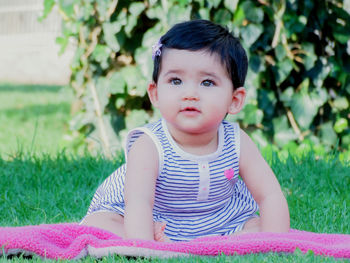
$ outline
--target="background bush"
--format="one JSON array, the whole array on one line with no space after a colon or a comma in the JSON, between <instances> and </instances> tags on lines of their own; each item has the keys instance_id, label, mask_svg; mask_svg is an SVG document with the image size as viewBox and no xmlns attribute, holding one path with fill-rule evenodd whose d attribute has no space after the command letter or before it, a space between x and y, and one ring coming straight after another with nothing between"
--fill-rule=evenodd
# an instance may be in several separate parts
<instances>
[{"instance_id":1,"label":"background bush","mask_svg":"<svg viewBox=\"0 0 350 263\"><path fill-rule=\"evenodd\" d=\"M110 0L45 0L44 18L56 5L64 18L63 33L57 40L61 45L63 51L72 38L77 45L74 59L71 64L72 73L71 84L75 92L76 101L73 106L74 115L70 123L71 134L74 145L78 148L87 141L91 149L102 148L108 157L119 147L126 130L158 118L159 114L153 110L146 96L146 90L152 71L151 47L173 24L186 20L199 18L208 19L228 27L242 42L247 51L250 60L246 86L248 93L247 105L242 112L234 117L262 147L271 142L279 148L290 148L300 144L322 151L333 149L350 149L349 107L350 93L350 0L261 0L257 1L241 0L146 0L142 1Z\"/></svg>"}]
</instances>

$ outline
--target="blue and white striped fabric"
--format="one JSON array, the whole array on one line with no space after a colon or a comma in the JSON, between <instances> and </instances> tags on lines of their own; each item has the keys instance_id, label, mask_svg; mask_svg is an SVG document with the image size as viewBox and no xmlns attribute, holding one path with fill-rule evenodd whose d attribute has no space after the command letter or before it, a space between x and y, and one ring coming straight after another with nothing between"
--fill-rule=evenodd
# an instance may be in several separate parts
<instances>
[{"instance_id":1,"label":"blue and white striped fabric","mask_svg":"<svg viewBox=\"0 0 350 263\"><path fill-rule=\"evenodd\" d=\"M158 149L159 157L159 173L156 185L153 215L155 221L163 221L167 223L165 233L172 241L181 241L190 240L198 237L214 235L228 235L240 230L248 219L255 216L258 210L258 206L244 183L239 177L239 169L240 129L238 124L225 121L220 125L217 151L209 155L199 156L184 152L174 141L167 129L165 120L161 119L157 122L131 131L128 136L126 148L126 156L132 145L143 133L150 136ZM124 164L105 180L97 190L89 207L88 214L101 211L113 211L124 215L124 184L126 165Z\"/></svg>"}]
</instances>

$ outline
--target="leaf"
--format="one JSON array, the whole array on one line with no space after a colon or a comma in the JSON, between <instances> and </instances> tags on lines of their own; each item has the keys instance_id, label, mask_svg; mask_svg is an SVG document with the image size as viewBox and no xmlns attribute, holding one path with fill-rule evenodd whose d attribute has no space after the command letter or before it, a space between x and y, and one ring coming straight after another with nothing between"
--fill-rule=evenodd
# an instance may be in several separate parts
<instances>
[{"instance_id":1,"label":"leaf","mask_svg":"<svg viewBox=\"0 0 350 263\"><path fill-rule=\"evenodd\" d=\"M94 100L90 87L88 87L86 88L85 92L85 96L81 98L84 104L85 110L87 115L90 115L95 116L95 111L96 111L95 107ZM90 85L91 85L91 83L87 83L87 86Z\"/></svg>"},{"instance_id":2,"label":"leaf","mask_svg":"<svg viewBox=\"0 0 350 263\"><path fill-rule=\"evenodd\" d=\"M138 22L139 16L145 8L145 4L141 2L134 2L132 3L131 3L128 10L130 14L127 18L127 23L125 26L125 32L129 38L130 36L131 38L132 32L133 28L134 29Z\"/></svg>"},{"instance_id":3,"label":"leaf","mask_svg":"<svg viewBox=\"0 0 350 263\"><path fill-rule=\"evenodd\" d=\"M125 93L125 89L126 83L121 72L114 72L110 78L110 82L109 87L111 94L123 94Z\"/></svg>"},{"instance_id":4,"label":"leaf","mask_svg":"<svg viewBox=\"0 0 350 263\"><path fill-rule=\"evenodd\" d=\"M287 53L283 45L279 44L278 44L274 50L275 52L276 57L278 61L281 61L286 57Z\"/></svg>"},{"instance_id":5,"label":"leaf","mask_svg":"<svg viewBox=\"0 0 350 263\"><path fill-rule=\"evenodd\" d=\"M326 89L322 87L323 88L317 88L310 92L310 96L314 104L315 104L319 107L320 107L326 103L329 97L328 93Z\"/></svg>"},{"instance_id":6,"label":"leaf","mask_svg":"<svg viewBox=\"0 0 350 263\"><path fill-rule=\"evenodd\" d=\"M143 36L142 42L142 46L149 49L150 55L151 56L152 49L152 45L153 45L158 41L162 34L162 27L161 23L157 23L155 26L147 30Z\"/></svg>"},{"instance_id":7,"label":"leaf","mask_svg":"<svg viewBox=\"0 0 350 263\"><path fill-rule=\"evenodd\" d=\"M162 8L161 6L157 5L153 6L151 6L151 7L147 9L146 14L148 18L156 20L161 20L162 22L165 18L166 20L166 14Z\"/></svg>"},{"instance_id":8,"label":"leaf","mask_svg":"<svg viewBox=\"0 0 350 263\"><path fill-rule=\"evenodd\" d=\"M67 39L73 36L74 36L78 38L78 36L81 32L82 34L81 36L85 38L83 39L86 39L88 34L88 29L86 25L84 25L79 21L68 21L62 25L62 35Z\"/></svg>"},{"instance_id":9,"label":"leaf","mask_svg":"<svg viewBox=\"0 0 350 263\"><path fill-rule=\"evenodd\" d=\"M291 103L291 110L297 122L301 128L305 129L309 129L312 122L318 111L319 107L323 105L326 102L327 98L326 92L320 89L317 93L314 92L309 94L308 90L309 90L308 84L305 85L300 91L294 94ZM303 82L308 83L308 78Z\"/></svg>"},{"instance_id":10,"label":"leaf","mask_svg":"<svg viewBox=\"0 0 350 263\"><path fill-rule=\"evenodd\" d=\"M125 27L125 32L128 37L131 37L132 35L132 31L137 24L137 17L133 16L129 16L127 20L128 21Z\"/></svg>"},{"instance_id":11,"label":"leaf","mask_svg":"<svg viewBox=\"0 0 350 263\"><path fill-rule=\"evenodd\" d=\"M80 70L76 71L74 76L74 80L72 80L76 86L81 87L84 85L85 79L84 75L85 71L83 70Z\"/></svg>"},{"instance_id":12,"label":"leaf","mask_svg":"<svg viewBox=\"0 0 350 263\"><path fill-rule=\"evenodd\" d=\"M119 139L115 132L115 131L112 126L112 119L111 115L108 115L104 114L100 120L103 122L103 128L100 124L100 123L97 118L94 119L94 123L93 124L95 128L89 134L87 139L89 140L89 146L93 148L91 149L94 151L101 152L103 151L107 155L109 151L112 155L119 150L120 150L121 144ZM102 129L106 137L105 139L109 145L105 145L103 142L102 135ZM104 147L108 146L109 148L107 149Z\"/></svg>"},{"instance_id":13,"label":"leaf","mask_svg":"<svg viewBox=\"0 0 350 263\"><path fill-rule=\"evenodd\" d=\"M226 25L227 24L231 21L232 17L232 14L226 9L220 9L215 13L214 18L214 22L217 23Z\"/></svg>"},{"instance_id":14,"label":"leaf","mask_svg":"<svg viewBox=\"0 0 350 263\"><path fill-rule=\"evenodd\" d=\"M168 25L173 25L179 22L184 21L190 20L192 7L193 6L189 5L185 6L185 7L177 5L173 5L169 10L167 17Z\"/></svg>"},{"instance_id":15,"label":"leaf","mask_svg":"<svg viewBox=\"0 0 350 263\"><path fill-rule=\"evenodd\" d=\"M79 113L73 117L69 122L69 126L70 130L72 130L76 131L81 129L86 125L92 123L95 117L93 113L89 114L84 113Z\"/></svg>"},{"instance_id":16,"label":"leaf","mask_svg":"<svg viewBox=\"0 0 350 263\"><path fill-rule=\"evenodd\" d=\"M110 80L104 77L101 77L97 79L96 86L96 90L101 110L103 112L109 101L110 93Z\"/></svg>"},{"instance_id":17,"label":"leaf","mask_svg":"<svg viewBox=\"0 0 350 263\"><path fill-rule=\"evenodd\" d=\"M290 107L292 103L292 99L294 94L294 90L293 87L289 87L281 93L279 99L283 102L286 107Z\"/></svg>"},{"instance_id":18,"label":"leaf","mask_svg":"<svg viewBox=\"0 0 350 263\"><path fill-rule=\"evenodd\" d=\"M116 109L121 109L119 108L124 107L126 102L125 98L121 97L120 97L116 99L115 104Z\"/></svg>"},{"instance_id":19,"label":"leaf","mask_svg":"<svg viewBox=\"0 0 350 263\"><path fill-rule=\"evenodd\" d=\"M242 27L241 31L241 35L243 39L243 40L247 46L250 46L259 38L263 31L263 26L260 24L249 24L248 26L244 27Z\"/></svg>"},{"instance_id":20,"label":"leaf","mask_svg":"<svg viewBox=\"0 0 350 263\"><path fill-rule=\"evenodd\" d=\"M148 1L150 6L154 6L157 2L159 0L150 0Z\"/></svg>"},{"instance_id":21,"label":"leaf","mask_svg":"<svg viewBox=\"0 0 350 263\"><path fill-rule=\"evenodd\" d=\"M224 5L227 9L233 13L235 13L236 9L237 9L237 5L239 1L240 0L224 0Z\"/></svg>"},{"instance_id":22,"label":"leaf","mask_svg":"<svg viewBox=\"0 0 350 263\"><path fill-rule=\"evenodd\" d=\"M110 115L104 114L103 117L103 119L105 127L105 131L108 138L109 144L110 149L109 149L113 156L114 154L118 155L119 151L120 150L122 146L121 141L118 137L112 125L112 116Z\"/></svg>"},{"instance_id":23,"label":"leaf","mask_svg":"<svg viewBox=\"0 0 350 263\"><path fill-rule=\"evenodd\" d=\"M92 17L94 17L95 13L95 9L93 3L89 2L84 2L84 4L83 8L80 8L77 14L77 21L91 21Z\"/></svg>"},{"instance_id":24,"label":"leaf","mask_svg":"<svg viewBox=\"0 0 350 263\"><path fill-rule=\"evenodd\" d=\"M71 69L74 70L79 70L77 69L81 68L81 56L84 54L85 50L81 47L77 47L77 50L76 48L75 53L71 61Z\"/></svg>"},{"instance_id":25,"label":"leaf","mask_svg":"<svg viewBox=\"0 0 350 263\"><path fill-rule=\"evenodd\" d=\"M44 0L44 7L42 15L37 19L41 22L49 15L49 14L52 10L55 5L55 0Z\"/></svg>"},{"instance_id":26,"label":"leaf","mask_svg":"<svg viewBox=\"0 0 350 263\"><path fill-rule=\"evenodd\" d=\"M272 123L273 121L273 126L275 131L285 131L290 129L290 127L286 116L284 115L282 115L282 116L274 118L273 117Z\"/></svg>"},{"instance_id":27,"label":"leaf","mask_svg":"<svg viewBox=\"0 0 350 263\"><path fill-rule=\"evenodd\" d=\"M343 110L349 109L349 103L346 97L339 97L334 100L333 104L336 109L340 111Z\"/></svg>"},{"instance_id":28,"label":"leaf","mask_svg":"<svg viewBox=\"0 0 350 263\"><path fill-rule=\"evenodd\" d=\"M59 46L60 44L60 49L58 53L60 55L62 55L67 47L69 43L69 39L65 37L57 37L55 41Z\"/></svg>"},{"instance_id":29,"label":"leaf","mask_svg":"<svg viewBox=\"0 0 350 263\"><path fill-rule=\"evenodd\" d=\"M127 23L127 11L124 9L123 8L117 16L116 23L117 21L120 25L125 26Z\"/></svg>"},{"instance_id":30,"label":"leaf","mask_svg":"<svg viewBox=\"0 0 350 263\"><path fill-rule=\"evenodd\" d=\"M323 57L319 57L315 64L315 66L311 69L309 74L312 80L313 84L317 87L322 87L323 85L323 83L326 78L330 73L331 72L331 68L329 64L326 63L327 59Z\"/></svg>"},{"instance_id":31,"label":"leaf","mask_svg":"<svg viewBox=\"0 0 350 263\"><path fill-rule=\"evenodd\" d=\"M307 94L302 94L298 93L293 96L292 105L291 109L296 120L300 127L304 129L308 129L313 120L317 113L318 107L312 104L312 102L310 98Z\"/></svg>"},{"instance_id":32,"label":"leaf","mask_svg":"<svg viewBox=\"0 0 350 263\"><path fill-rule=\"evenodd\" d=\"M127 85L128 91L129 91L137 85L138 79L138 74L136 66L126 66L121 69L120 74L122 74L123 77Z\"/></svg>"},{"instance_id":33,"label":"leaf","mask_svg":"<svg viewBox=\"0 0 350 263\"><path fill-rule=\"evenodd\" d=\"M209 9L205 8L201 8L199 11L200 18L203 19L209 20L210 18L210 14Z\"/></svg>"},{"instance_id":34,"label":"leaf","mask_svg":"<svg viewBox=\"0 0 350 263\"><path fill-rule=\"evenodd\" d=\"M65 19L72 18L74 18L75 11L74 10L74 6L77 2L77 0L58 0L58 4L59 10L63 15Z\"/></svg>"},{"instance_id":35,"label":"leaf","mask_svg":"<svg viewBox=\"0 0 350 263\"><path fill-rule=\"evenodd\" d=\"M282 147L284 149L282 150L287 150L289 152L294 152L292 153L296 152L296 151L298 147L297 143L295 141L291 141L289 142Z\"/></svg>"},{"instance_id":36,"label":"leaf","mask_svg":"<svg viewBox=\"0 0 350 263\"><path fill-rule=\"evenodd\" d=\"M300 156L304 156L310 154L310 153L312 150L312 146L310 141L309 140L306 140L302 141L295 151L296 154Z\"/></svg>"},{"instance_id":37,"label":"leaf","mask_svg":"<svg viewBox=\"0 0 350 263\"><path fill-rule=\"evenodd\" d=\"M132 3L131 3L128 10L134 17L138 17L146 7L145 4L146 3L140 2L134 2Z\"/></svg>"},{"instance_id":38,"label":"leaf","mask_svg":"<svg viewBox=\"0 0 350 263\"><path fill-rule=\"evenodd\" d=\"M336 145L337 141L337 136L334 130L333 131L333 126L331 122L328 122L320 126L321 139L324 144L329 146L333 147Z\"/></svg>"},{"instance_id":39,"label":"leaf","mask_svg":"<svg viewBox=\"0 0 350 263\"><path fill-rule=\"evenodd\" d=\"M239 26L241 26L245 18L244 10L239 5L235 13L234 12L234 16L233 21L234 19L234 25L238 27Z\"/></svg>"},{"instance_id":40,"label":"leaf","mask_svg":"<svg viewBox=\"0 0 350 263\"><path fill-rule=\"evenodd\" d=\"M333 127L335 132L337 133L341 133L342 132L346 129L348 128L348 123L347 119L343 118L339 118L335 123Z\"/></svg>"},{"instance_id":41,"label":"leaf","mask_svg":"<svg viewBox=\"0 0 350 263\"><path fill-rule=\"evenodd\" d=\"M100 45L100 44L96 46L92 54L92 58L96 61L100 63L100 66L104 69L108 68L108 64L107 60L109 59L111 51L112 51L110 47L105 45Z\"/></svg>"},{"instance_id":42,"label":"leaf","mask_svg":"<svg viewBox=\"0 0 350 263\"><path fill-rule=\"evenodd\" d=\"M295 34L298 34L302 32L305 28L307 22L307 18L304 16L300 16L298 15L294 12L288 12L288 9L285 14L283 16L283 21L285 25L285 31L288 37L292 37L294 33Z\"/></svg>"},{"instance_id":43,"label":"leaf","mask_svg":"<svg viewBox=\"0 0 350 263\"><path fill-rule=\"evenodd\" d=\"M264 71L266 68L264 62L262 60L261 56L255 55L256 54L252 54L249 59L249 68L256 73L258 73Z\"/></svg>"},{"instance_id":44,"label":"leaf","mask_svg":"<svg viewBox=\"0 0 350 263\"><path fill-rule=\"evenodd\" d=\"M343 44L345 44L349 41L350 37L350 23L349 25L350 20L350 16L344 9L336 7L335 5L331 5L332 7L332 12L330 15L331 18L328 24L332 29L331 31L335 39L339 42Z\"/></svg>"},{"instance_id":45,"label":"leaf","mask_svg":"<svg viewBox=\"0 0 350 263\"><path fill-rule=\"evenodd\" d=\"M264 115L262 111L263 110L258 109L257 106L256 106L252 104L247 104L243 110L244 114L244 118L243 121L245 124L252 125L260 124L262 121Z\"/></svg>"},{"instance_id":46,"label":"leaf","mask_svg":"<svg viewBox=\"0 0 350 263\"><path fill-rule=\"evenodd\" d=\"M245 18L250 21L258 24L262 22L264 18L264 12L262 8L259 8L254 5L254 2L250 1L245 1L242 3L242 7L243 9L245 14Z\"/></svg>"},{"instance_id":47,"label":"leaf","mask_svg":"<svg viewBox=\"0 0 350 263\"><path fill-rule=\"evenodd\" d=\"M141 47L142 48L138 48L135 53L135 60L137 64L141 70L143 76L148 79L151 79L153 71L153 62L149 48Z\"/></svg>"},{"instance_id":48,"label":"leaf","mask_svg":"<svg viewBox=\"0 0 350 263\"><path fill-rule=\"evenodd\" d=\"M255 103L256 106L257 96L258 98L257 90L259 86L259 80L260 82L259 75L260 74L257 74L252 71L248 71L245 84L245 87L247 91L246 101L250 103L251 102Z\"/></svg>"},{"instance_id":49,"label":"leaf","mask_svg":"<svg viewBox=\"0 0 350 263\"><path fill-rule=\"evenodd\" d=\"M111 2L110 0L99 0L95 2L96 10L97 8L98 15L100 19L98 20L102 21L106 21L107 20L107 16L108 10L110 6Z\"/></svg>"},{"instance_id":50,"label":"leaf","mask_svg":"<svg viewBox=\"0 0 350 263\"><path fill-rule=\"evenodd\" d=\"M350 154L350 133L347 134L343 136L342 137L342 146L345 148L343 149L348 149L348 153ZM349 160L350 162L350 159Z\"/></svg>"},{"instance_id":51,"label":"leaf","mask_svg":"<svg viewBox=\"0 0 350 263\"><path fill-rule=\"evenodd\" d=\"M207 1L208 7L208 9L212 9L213 7L216 8L218 7L221 1L222 0L209 0Z\"/></svg>"},{"instance_id":52,"label":"leaf","mask_svg":"<svg viewBox=\"0 0 350 263\"><path fill-rule=\"evenodd\" d=\"M258 91L259 97L258 95L259 103L259 109L261 109L265 115L272 116L274 115L275 111L275 106L277 102L277 100L273 91L264 89L259 89Z\"/></svg>"},{"instance_id":53,"label":"leaf","mask_svg":"<svg viewBox=\"0 0 350 263\"><path fill-rule=\"evenodd\" d=\"M176 0L175 3L175 4L178 3L182 6L188 5L189 3L189 1L187 0ZM203 0L202 3L204 2Z\"/></svg>"},{"instance_id":54,"label":"leaf","mask_svg":"<svg viewBox=\"0 0 350 263\"><path fill-rule=\"evenodd\" d=\"M146 89L147 83L143 77L138 66L131 65L133 66L129 66L122 68L121 73L127 85L127 90L129 95L134 96L144 96L146 93Z\"/></svg>"},{"instance_id":55,"label":"leaf","mask_svg":"<svg viewBox=\"0 0 350 263\"><path fill-rule=\"evenodd\" d=\"M297 139L298 137L289 126L287 118L285 115L272 119L274 131L274 140L277 144L279 147L283 147L285 145L289 142Z\"/></svg>"},{"instance_id":56,"label":"leaf","mask_svg":"<svg viewBox=\"0 0 350 263\"><path fill-rule=\"evenodd\" d=\"M102 25L104 36L103 36L106 43L114 52L118 52L120 49L120 45L117 39L116 34L121 30L122 26L118 21L112 23L108 22L103 23Z\"/></svg>"},{"instance_id":57,"label":"leaf","mask_svg":"<svg viewBox=\"0 0 350 263\"><path fill-rule=\"evenodd\" d=\"M263 148L267 147L269 143L267 138L264 133L263 133L261 129L258 129L254 131L250 134L250 136L255 143L260 147L258 148Z\"/></svg>"},{"instance_id":58,"label":"leaf","mask_svg":"<svg viewBox=\"0 0 350 263\"><path fill-rule=\"evenodd\" d=\"M278 62L274 68L275 73L276 71L276 77L275 75L276 81L276 83L279 85L288 77L293 68L293 61L286 57L284 60Z\"/></svg>"},{"instance_id":59,"label":"leaf","mask_svg":"<svg viewBox=\"0 0 350 263\"><path fill-rule=\"evenodd\" d=\"M350 0L343 0L343 6L344 10L348 12L349 16L350 14Z\"/></svg>"},{"instance_id":60,"label":"leaf","mask_svg":"<svg viewBox=\"0 0 350 263\"><path fill-rule=\"evenodd\" d=\"M126 128L129 130L144 125L150 118L148 114L143 110L132 110L126 117L125 124L126 122Z\"/></svg>"},{"instance_id":61,"label":"leaf","mask_svg":"<svg viewBox=\"0 0 350 263\"><path fill-rule=\"evenodd\" d=\"M309 70L313 68L317 59L317 57L314 50L314 45L310 43L303 43L302 46L302 50L304 50L306 54L303 57L304 66L306 70Z\"/></svg>"}]
</instances>

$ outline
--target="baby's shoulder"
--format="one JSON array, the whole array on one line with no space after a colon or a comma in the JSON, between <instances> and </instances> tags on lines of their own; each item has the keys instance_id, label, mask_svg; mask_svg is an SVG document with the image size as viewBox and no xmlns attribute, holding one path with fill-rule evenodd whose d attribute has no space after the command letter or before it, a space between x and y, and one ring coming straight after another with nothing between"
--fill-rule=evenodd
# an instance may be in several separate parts
<instances>
[{"instance_id":1,"label":"baby's shoulder","mask_svg":"<svg viewBox=\"0 0 350 263\"><path fill-rule=\"evenodd\" d=\"M136 156L138 160L139 159L143 159L144 160L148 159L152 160L156 158L153 158L158 156L158 151L152 139L148 134L144 133L139 136L138 137L133 143L128 150L127 154L128 158L128 162L130 160L130 156Z\"/></svg>"},{"instance_id":2,"label":"baby's shoulder","mask_svg":"<svg viewBox=\"0 0 350 263\"><path fill-rule=\"evenodd\" d=\"M143 149L151 149L155 148L153 139L152 139L148 133L142 133L133 141L132 145L130 145L129 151L132 149L138 149L136 150Z\"/></svg>"}]
</instances>

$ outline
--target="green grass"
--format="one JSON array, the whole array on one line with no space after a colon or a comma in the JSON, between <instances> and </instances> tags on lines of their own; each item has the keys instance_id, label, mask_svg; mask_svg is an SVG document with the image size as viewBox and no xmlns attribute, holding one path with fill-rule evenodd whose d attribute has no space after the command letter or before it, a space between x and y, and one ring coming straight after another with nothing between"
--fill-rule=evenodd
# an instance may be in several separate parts
<instances>
[{"instance_id":1,"label":"green grass","mask_svg":"<svg viewBox=\"0 0 350 263\"><path fill-rule=\"evenodd\" d=\"M62 137L66 130L72 96L69 88L61 87L0 85L0 226L19 226L46 223L77 222L84 216L96 187L122 162L121 156L111 161L101 157L81 156L73 156L62 150ZM340 162L338 157L332 155L322 159L315 158L312 154L296 158L292 153L282 161L273 153L268 159L280 182L289 204L292 228L317 232L350 234L350 190L350 168L349 163ZM240 256L196 257L185 259L156 260L138 259L115 256L102 258L101 262L232 262L339 262L332 258L316 256L310 252L305 255L297 251L293 254L279 254L275 253ZM11 258L0 257L0 261L21 262L42 262L37 256L30 259L20 256ZM82 260L84 262L97 262L89 257Z\"/></svg>"},{"instance_id":2,"label":"green grass","mask_svg":"<svg viewBox=\"0 0 350 263\"><path fill-rule=\"evenodd\" d=\"M99 157L91 157L87 156L74 158L62 153L54 157L48 155L38 158L27 155L20 155L8 160L0 159L0 226L17 226L46 223L73 222L79 221L84 215L94 192L101 181L123 162L121 157L112 161ZM350 200L349 196L350 174L350 166L338 161L337 157L329 157L327 161L323 159L315 160L311 154L303 158L294 159L290 157L283 162L274 156L269 160L285 192L289 204L291 219L291 227L303 230L328 233L343 233L350 234ZM300 252L293 255L270 254L252 255L241 257L221 256L217 258L198 257L190 259L182 259L182 262L190 262L194 260L200 262L248 262L252 261L275 262L281 261L292 262L309 261L336 262L329 258L317 257L311 253L304 255ZM126 258L117 256L108 259L115 261L126 260ZM25 262L25 259L15 258L14 261ZM87 258L85 262L91 262L92 258Z\"/></svg>"},{"instance_id":3,"label":"green grass","mask_svg":"<svg viewBox=\"0 0 350 263\"><path fill-rule=\"evenodd\" d=\"M73 98L72 92L68 87L56 86L15 85L9 84L0 84L0 156L4 157L20 152L43 152L53 155L63 148L63 136L67 129L67 124L69 119L70 105Z\"/></svg>"},{"instance_id":4,"label":"green grass","mask_svg":"<svg viewBox=\"0 0 350 263\"><path fill-rule=\"evenodd\" d=\"M215 257L198 257L192 256L188 258L157 259L153 259L131 258L116 256L108 256L98 260L89 257L82 260L61 260L58 262L83 262L92 263L117 262L128 263L133 262L142 263L146 263L150 262L155 263L161 262L160 263L166 262L175 263L191 263L195 262L202 263L226 263L230 262L237 263L246 262L251 263L260 262L273 263L288 262L292 263L311 262L349 262L341 259L335 260L337 259L323 257L314 255L310 252L304 255L300 252L297 252L293 254L285 254L269 253L261 255L229 256L224 255ZM43 262L43 260L37 257L30 258L20 257L15 257L10 260L3 258L2 260L0 257L0 262L18 262L23 263L25 262L30 263L39 262ZM56 262L58 261L52 260L45 260L45 262Z\"/></svg>"}]
</instances>

